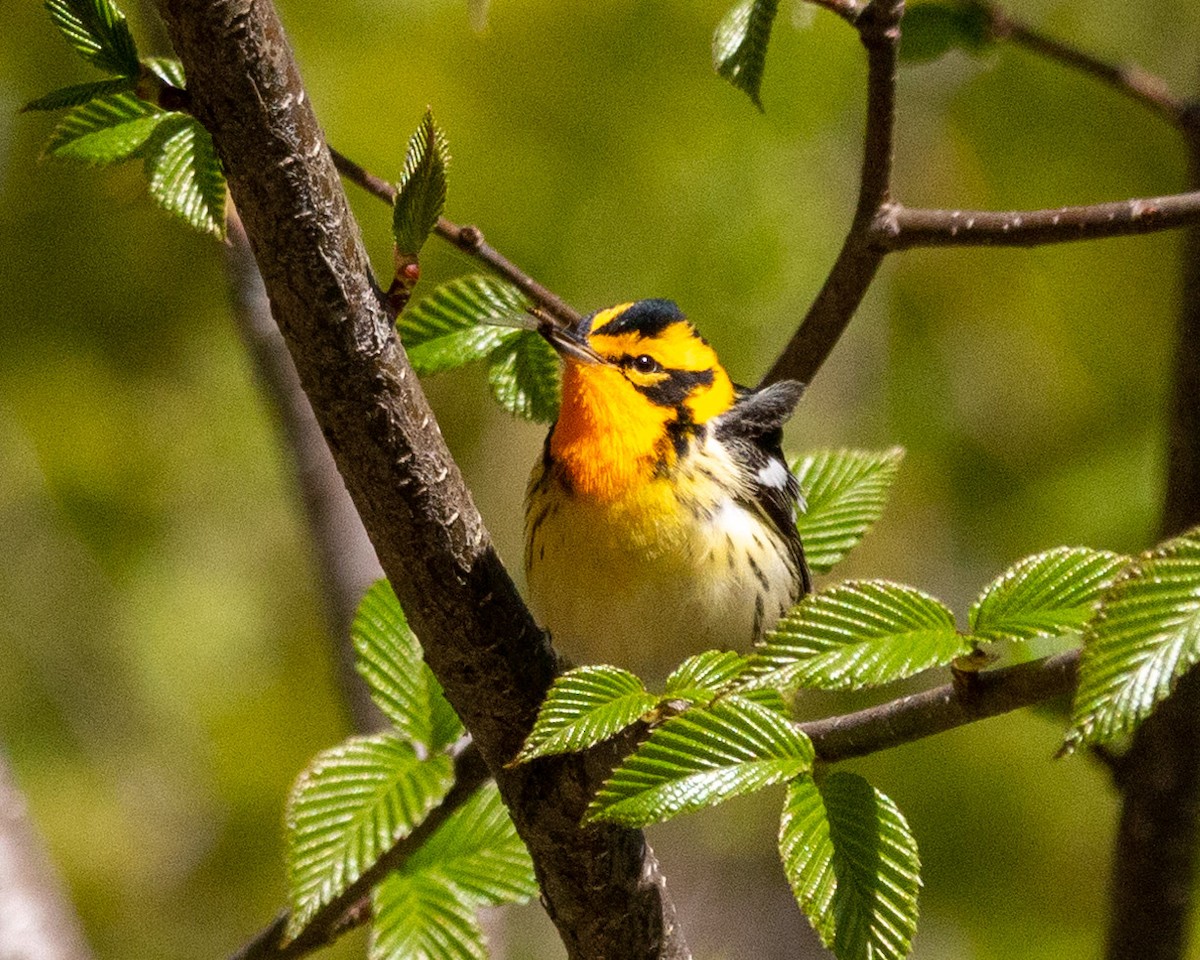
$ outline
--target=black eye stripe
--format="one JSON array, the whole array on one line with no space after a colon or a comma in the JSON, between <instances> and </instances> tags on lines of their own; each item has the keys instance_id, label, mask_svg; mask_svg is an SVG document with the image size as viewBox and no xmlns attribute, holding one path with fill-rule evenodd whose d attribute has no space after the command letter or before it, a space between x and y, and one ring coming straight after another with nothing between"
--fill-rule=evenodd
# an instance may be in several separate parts
<instances>
[{"instance_id":1,"label":"black eye stripe","mask_svg":"<svg viewBox=\"0 0 1200 960\"><path fill-rule=\"evenodd\" d=\"M714 381L713 369L697 370L689 370L667 369L665 378L655 384L647 385L634 384L636 389L658 406L677 407L699 386L711 386Z\"/></svg>"}]
</instances>

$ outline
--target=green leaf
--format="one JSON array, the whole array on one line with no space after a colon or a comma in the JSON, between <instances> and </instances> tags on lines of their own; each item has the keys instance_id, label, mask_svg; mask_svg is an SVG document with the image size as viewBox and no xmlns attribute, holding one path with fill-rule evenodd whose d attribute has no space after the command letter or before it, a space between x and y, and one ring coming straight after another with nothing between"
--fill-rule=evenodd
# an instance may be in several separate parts
<instances>
[{"instance_id":1,"label":"green leaf","mask_svg":"<svg viewBox=\"0 0 1200 960\"><path fill-rule=\"evenodd\" d=\"M1200 529L1166 543L1131 564L1103 595L1098 612L1087 626L1072 713L1072 723L1063 749L1070 751L1082 743L1104 743L1132 731L1174 687L1177 679L1200 660Z\"/></svg>"},{"instance_id":2,"label":"green leaf","mask_svg":"<svg viewBox=\"0 0 1200 960\"><path fill-rule=\"evenodd\" d=\"M359 604L351 628L351 638L357 654L356 668L368 684L374 702L405 738L425 745L432 751L438 751L461 737L462 727L432 673L423 661L419 642L409 627L400 605L389 582L382 578L370 587Z\"/></svg>"},{"instance_id":3,"label":"green leaf","mask_svg":"<svg viewBox=\"0 0 1200 960\"><path fill-rule=\"evenodd\" d=\"M128 92L98 97L69 111L55 129L43 150L45 156L99 165L125 161L139 155L147 142L167 115Z\"/></svg>"},{"instance_id":4,"label":"green leaf","mask_svg":"<svg viewBox=\"0 0 1200 960\"><path fill-rule=\"evenodd\" d=\"M823 689L854 689L891 682L952 661L972 649L969 640L957 634L952 613L939 601L918 590L888 581L851 581L803 599L779 623L752 657L752 670L758 675L754 683L784 689L811 687Z\"/></svg>"},{"instance_id":5,"label":"green leaf","mask_svg":"<svg viewBox=\"0 0 1200 960\"><path fill-rule=\"evenodd\" d=\"M393 211L393 234L398 253L415 257L440 218L446 198L446 167L450 158L443 132L435 125L431 111L427 111L420 126L410 139Z\"/></svg>"},{"instance_id":6,"label":"green leaf","mask_svg":"<svg viewBox=\"0 0 1200 960\"><path fill-rule=\"evenodd\" d=\"M166 211L182 219L196 229L220 238L225 236L225 209L226 189L225 178L210 135L198 121L187 115L172 113L166 115L158 126L153 137L146 145L145 170L151 195Z\"/></svg>"},{"instance_id":7,"label":"green leaf","mask_svg":"<svg viewBox=\"0 0 1200 960\"><path fill-rule=\"evenodd\" d=\"M496 400L509 412L524 419L545 423L552 423L558 417L560 361L554 351L542 336L532 330L507 331L500 344L489 356L489 382Z\"/></svg>"},{"instance_id":8,"label":"green leaf","mask_svg":"<svg viewBox=\"0 0 1200 960\"><path fill-rule=\"evenodd\" d=\"M809 567L816 572L827 572L848 552L859 543L869 528L880 516L904 454L903 448L896 447L882 452L847 450L818 451L806 456L792 467L807 503L806 510L798 516L797 525L802 538Z\"/></svg>"},{"instance_id":9,"label":"green leaf","mask_svg":"<svg viewBox=\"0 0 1200 960\"><path fill-rule=\"evenodd\" d=\"M103 70L127 77L137 77L140 68L136 46L124 16L111 0L45 0L44 4L53 21L73 48L82 56Z\"/></svg>"},{"instance_id":10,"label":"green leaf","mask_svg":"<svg viewBox=\"0 0 1200 960\"><path fill-rule=\"evenodd\" d=\"M487 949L473 907L462 900L455 891L437 878L422 874L413 875L397 872L388 876L373 892L373 923L368 953L369 960L487 960Z\"/></svg>"},{"instance_id":11,"label":"green leaf","mask_svg":"<svg viewBox=\"0 0 1200 960\"><path fill-rule=\"evenodd\" d=\"M733 682L749 666L749 659L734 652L714 650L695 655L685 660L666 680L665 691L667 696L703 703L711 700L714 695Z\"/></svg>"},{"instance_id":12,"label":"green leaf","mask_svg":"<svg viewBox=\"0 0 1200 960\"><path fill-rule=\"evenodd\" d=\"M792 778L811 769L814 753L808 738L774 710L738 696L727 696L707 708L696 707L666 722L613 772L587 810L586 821L608 820L631 826L645 826Z\"/></svg>"},{"instance_id":13,"label":"green leaf","mask_svg":"<svg viewBox=\"0 0 1200 960\"><path fill-rule=\"evenodd\" d=\"M483 960L486 956L484 940L474 915L478 907L526 901L538 892L530 858L515 831L494 783L485 784L441 825L428 840L375 890L374 919L369 957L402 960L429 958L439 960Z\"/></svg>"},{"instance_id":14,"label":"green leaf","mask_svg":"<svg viewBox=\"0 0 1200 960\"><path fill-rule=\"evenodd\" d=\"M500 326L523 314L529 303L516 288L506 283L485 276L473 275L459 278L439 287L430 295L410 306L399 318L398 330L413 367L419 375L431 374L487 358L515 331Z\"/></svg>"},{"instance_id":15,"label":"green leaf","mask_svg":"<svg viewBox=\"0 0 1200 960\"><path fill-rule=\"evenodd\" d=\"M1028 640L1040 637L1054 636L1080 629L1092 615L1102 593L1129 560L1113 553L1082 548L1061 547L1023 559L990 584L971 608L969 618L972 635L978 639L993 641L1008 638Z\"/></svg>"},{"instance_id":16,"label":"green leaf","mask_svg":"<svg viewBox=\"0 0 1200 960\"><path fill-rule=\"evenodd\" d=\"M641 680L629 671L606 665L576 667L556 679L540 709L534 726L517 758L519 763L541 756L583 750L609 738L632 724L657 705L659 698L647 692Z\"/></svg>"},{"instance_id":17,"label":"green leaf","mask_svg":"<svg viewBox=\"0 0 1200 960\"><path fill-rule=\"evenodd\" d=\"M494 782L488 782L442 824L431 838L412 855L402 869L410 874L420 872L439 876L471 904L486 906L526 902L538 892L531 859L515 828Z\"/></svg>"},{"instance_id":18,"label":"green leaf","mask_svg":"<svg viewBox=\"0 0 1200 960\"><path fill-rule=\"evenodd\" d=\"M919 866L917 843L896 804L856 774L837 772L826 778L819 788L807 775L790 784L782 818L779 843L782 862L797 900L824 944L832 949L838 960L901 960L908 955L918 919Z\"/></svg>"},{"instance_id":19,"label":"green leaf","mask_svg":"<svg viewBox=\"0 0 1200 960\"><path fill-rule=\"evenodd\" d=\"M133 90L134 82L131 78L119 77L106 80L80 84L60 88L31 101L20 108L21 112L40 111L49 111L82 105L100 97Z\"/></svg>"},{"instance_id":20,"label":"green leaf","mask_svg":"<svg viewBox=\"0 0 1200 960\"><path fill-rule=\"evenodd\" d=\"M730 10L722 20L714 33L712 51L714 70L734 86L747 94L756 107L762 109L760 90L772 25L777 14L778 0L744 0Z\"/></svg>"},{"instance_id":21,"label":"green leaf","mask_svg":"<svg viewBox=\"0 0 1200 960\"><path fill-rule=\"evenodd\" d=\"M443 754L422 761L411 745L391 733L352 739L319 755L298 780L290 796L286 818L291 912L287 936L296 937L321 907L340 894L398 840L407 835L447 793L454 779L452 760Z\"/></svg>"},{"instance_id":22,"label":"green leaf","mask_svg":"<svg viewBox=\"0 0 1200 960\"><path fill-rule=\"evenodd\" d=\"M186 89L184 69L181 62L174 58L154 57L149 57L144 60L144 66L164 82L180 89Z\"/></svg>"},{"instance_id":23,"label":"green leaf","mask_svg":"<svg viewBox=\"0 0 1200 960\"><path fill-rule=\"evenodd\" d=\"M982 4L970 2L937 2L915 3L908 8L903 19L899 57L902 62L917 63L932 61L957 48L973 54L980 53L991 41L989 15Z\"/></svg>"}]
</instances>

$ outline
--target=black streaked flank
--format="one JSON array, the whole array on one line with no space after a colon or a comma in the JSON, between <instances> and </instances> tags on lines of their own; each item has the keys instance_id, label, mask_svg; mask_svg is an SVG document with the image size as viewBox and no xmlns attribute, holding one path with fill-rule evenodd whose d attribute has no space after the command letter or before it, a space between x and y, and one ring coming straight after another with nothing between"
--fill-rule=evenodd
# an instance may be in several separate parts
<instances>
[{"instance_id":1,"label":"black streaked flank","mask_svg":"<svg viewBox=\"0 0 1200 960\"><path fill-rule=\"evenodd\" d=\"M672 324L686 319L682 311L673 301L662 299L645 299L634 303L624 311L592 333L610 335L633 332L645 337L654 337ZM588 318L589 327L591 318Z\"/></svg>"}]
</instances>

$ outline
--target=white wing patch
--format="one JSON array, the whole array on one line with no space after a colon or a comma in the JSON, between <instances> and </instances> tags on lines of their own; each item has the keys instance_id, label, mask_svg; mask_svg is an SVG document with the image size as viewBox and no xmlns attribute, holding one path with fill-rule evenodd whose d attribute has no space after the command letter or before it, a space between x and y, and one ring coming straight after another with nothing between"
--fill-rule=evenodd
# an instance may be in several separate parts
<instances>
[{"instance_id":1,"label":"white wing patch","mask_svg":"<svg viewBox=\"0 0 1200 960\"><path fill-rule=\"evenodd\" d=\"M771 457L766 464L757 471L757 480L762 486L780 489L785 489L788 481L789 476L786 466L780 461Z\"/></svg>"}]
</instances>

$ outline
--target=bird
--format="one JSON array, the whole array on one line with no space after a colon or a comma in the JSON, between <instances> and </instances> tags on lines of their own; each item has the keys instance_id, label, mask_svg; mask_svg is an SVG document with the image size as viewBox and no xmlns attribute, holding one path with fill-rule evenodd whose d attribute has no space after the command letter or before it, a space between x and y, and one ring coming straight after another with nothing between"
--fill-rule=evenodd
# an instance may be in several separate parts
<instances>
[{"instance_id":1,"label":"bird","mask_svg":"<svg viewBox=\"0 0 1200 960\"><path fill-rule=\"evenodd\" d=\"M672 300L646 299L598 310L572 326L543 319L537 329L563 359L561 406L527 486L525 518L525 571L530 609L556 645L574 656L598 650L649 668L711 648L747 649L757 642L812 586L796 522L803 498L781 450L782 429L804 391L799 382L786 380L755 390L734 385L714 350Z\"/></svg>"}]
</instances>

